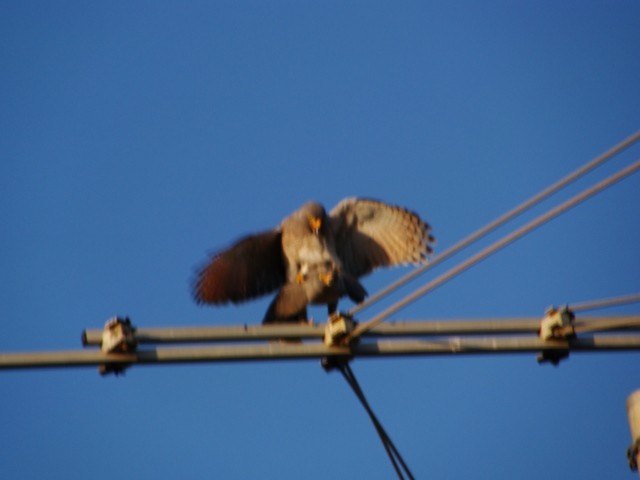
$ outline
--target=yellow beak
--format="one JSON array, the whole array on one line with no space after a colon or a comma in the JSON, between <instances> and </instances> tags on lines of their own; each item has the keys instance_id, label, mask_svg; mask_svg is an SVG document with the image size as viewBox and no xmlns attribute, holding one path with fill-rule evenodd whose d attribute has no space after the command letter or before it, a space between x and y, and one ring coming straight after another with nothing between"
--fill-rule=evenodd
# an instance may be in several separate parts
<instances>
[{"instance_id":1,"label":"yellow beak","mask_svg":"<svg viewBox=\"0 0 640 480\"><path fill-rule=\"evenodd\" d=\"M309 225L312 231L316 234L318 233L320 228L321 228L322 222L321 218L318 218L311 215L309 215L308 218Z\"/></svg>"}]
</instances>

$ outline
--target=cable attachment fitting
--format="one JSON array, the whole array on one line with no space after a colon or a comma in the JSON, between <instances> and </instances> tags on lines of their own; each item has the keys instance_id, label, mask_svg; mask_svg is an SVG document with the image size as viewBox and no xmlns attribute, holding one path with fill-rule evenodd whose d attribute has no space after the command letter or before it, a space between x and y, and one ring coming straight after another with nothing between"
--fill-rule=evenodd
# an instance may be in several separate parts
<instances>
[{"instance_id":1,"label":"cable attachment fitting","mask_svg":"<svg viewBox=\"0 0 640 480\"><path fill-rule=\"evenodd\" d=\"M134 335L136 330L133 326L129 318L113 317L106 322L102 335L101 348L102 352L107 354L116 353L132 353L136 351L137 345ZM99 366L99 373L103 375L110 373L117 375L122 374L129 364L103 364Z\"/></svg>"},{"instance_id":2,"label":"cable attachment fitting","mask_svg":"<svg viewBox=\"0 0 640 480\"><path fill-rule=\"evenodd\" d=\"M340 346L343 344L343 340L354 330L356 323L351 316L340 312L336 312L331 315L328 320L325 329L325 333L323 339L324 344L328 347L336 346Z\"/></svg>"},{"instance_id":3,"label":"cable attachment fitting","mask_svg":"<svg viewBox=\"0 0 640 480\"><path fill-rule=\"evenodd\" d=\"M575 327L575 314L567 307L558 308L551 306L545 311L545 315L540 324L539 335L540 339L546 342L555 341L564 341L565 343L576 336ZM564 348L543 349L537 357L538 363L549 362L556 366L564 359L569 356L569 349L568 345Z\"/></svg>"},{"instance_id":4,"label":"cable attachment fitting","mask_svg":"<svg viewBox=\"0 0 640 480\"><path fill-rule=\"evenodd\" d=\"M341 312L335 312L329 318L325 327L325 333L323 339L324 346L330 347L343 347L348 346L345 341L351 332L355 329L357 322L353 320L352 316ZM320 360L322 366L327 372L350 361L352 357L349 355L324 357Z\"/></svg>"}]
</instances>

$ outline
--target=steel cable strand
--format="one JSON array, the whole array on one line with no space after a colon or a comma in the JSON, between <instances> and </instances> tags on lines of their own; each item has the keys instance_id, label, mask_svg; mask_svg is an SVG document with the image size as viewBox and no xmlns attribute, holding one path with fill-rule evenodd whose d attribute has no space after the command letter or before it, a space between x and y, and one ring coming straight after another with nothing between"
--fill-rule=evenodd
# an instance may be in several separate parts
<instances>
[{"instance_id":1,"label":"steel cable strand","mask_svg":"<svg viewBox=\"0 0 640 480\"><path fill-rule=\"evenodd\" d=\"M402 470L406 473L408 479L415 480L415 478L391 439L373 411L367 400L365 395L354 374L347 362L340 362L337 367L365 409L371 420L379 436L399 479L404 480L405 477Z\"/></svg>"},{"instance_id":2,"label":"steel cable strand","mask_svg":"<svg viewBox=\"0 0 640 480\"><path fill-rule=\"evenodd\" d=\"M345 379L356 395L367 412L376 430L395 471L400 480L404 480L404 476L398 462L397 457L402 460L389 437L369 405L352 372L348 373L343 366L339 367ZM406 471L408 471L408 467L402 462ZM412 480L413 478L411 472L407 472Z\"/></svg>"},{"instance_id":3,"label":"steel cable strand","mask_svg":"<svg viewBox=\"0 0 640 480\"><path fill-rule=\"evenodd\" d=\"M640 294L631 294L628 295L611 298L582 302L567 306L567 308L574 312L592 310L640 302Z\"/></svg>"},{"instance_id":4,"label":"steel cable strand","mask_svg":"<svg viewBox=\"0 0 640 480\"><path fill-rule=\"evenodd\" d=\"M340 367L343 376L354 392L367 412L379 436L393 466L399 478L403 480L404 476L398 465L396 457L402 460L400 455L387 433L370 406L351 369L346 364ZM408 467L402 462L404 468L408 471Z\"/></svg>"}]
</instances>

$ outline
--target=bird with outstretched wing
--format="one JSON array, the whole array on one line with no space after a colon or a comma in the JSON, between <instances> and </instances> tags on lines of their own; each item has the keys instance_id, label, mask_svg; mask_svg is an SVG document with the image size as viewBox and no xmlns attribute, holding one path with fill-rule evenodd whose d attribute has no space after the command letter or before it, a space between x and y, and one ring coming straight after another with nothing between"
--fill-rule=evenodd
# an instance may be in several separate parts
<instances>
[{"instance_id":1,"label":"bird with outstretched wing","mask_svg":"<svg viewBox=\"0 0 640 480\"><path fill-rule=\"evenodd\" d=\"M193 296L198 303L219 304L243 302L279 290L264 316L263 323L279 323L307 321L307 304L326 304L330 314L335 313L339 298L347 296L356 303L362 302L368 293L357 279L380 267L426 262L435 241L428 224L415 213L407 209L371 199L347 198L338 203L328 214L322 205L316 202L309 202L287 217L274 229L244 237L228 248L213 255L197 273L193 286Z\"/></svg>"}]
</instances>

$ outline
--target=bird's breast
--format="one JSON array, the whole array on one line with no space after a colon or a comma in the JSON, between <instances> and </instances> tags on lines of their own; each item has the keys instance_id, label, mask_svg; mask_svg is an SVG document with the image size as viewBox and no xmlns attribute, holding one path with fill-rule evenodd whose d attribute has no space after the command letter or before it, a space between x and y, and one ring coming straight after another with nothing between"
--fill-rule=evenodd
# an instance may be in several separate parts
<instances>
[{"instance_id":1,"label":"bird's breast","mask_svg":"<svg viewBox=\"0 0 640 480\"><path fill-rule=\"evenodd\" d=\"M299 254L299 260L301 264L319 265L324 263L324 262L332 260L332 259L328 251L320 247L312 245L305 245L300 249Z\"/></svg>"}]
</instances>

